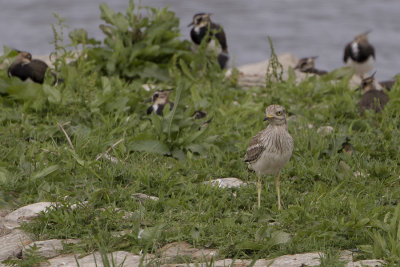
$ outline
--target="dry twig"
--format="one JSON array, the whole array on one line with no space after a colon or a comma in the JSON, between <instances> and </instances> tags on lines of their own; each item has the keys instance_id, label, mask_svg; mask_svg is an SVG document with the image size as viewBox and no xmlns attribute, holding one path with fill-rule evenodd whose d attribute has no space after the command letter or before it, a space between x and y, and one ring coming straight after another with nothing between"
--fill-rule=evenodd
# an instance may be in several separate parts
<instances>
[{"instance_id":1,"label":"dry twig","mask_svg":"<svg viewBox=\"0 0 400 267\"><path fill-rule=\"evenodd\" d=\"M109 156L108 153L113 149L120 143L124 141L124 138L122 138L119 140L106 150L106 152L100 154L96 157L96 161L103 157L105 157Z\"/></svg>"},{"instance_id":2,"label":"dry twig","mask_svg":"<svg viewBox=\"0 0 400 267\"><path fill-rule=\"evenodd\" d=\"M62 130L67 139L68 142L72 150L75 151L75 149L71 141L71 140L63 127L65 125L67 125L71 122L68 122L61 124L57 122L58 127Z\"/></svg>"}]
</instances>

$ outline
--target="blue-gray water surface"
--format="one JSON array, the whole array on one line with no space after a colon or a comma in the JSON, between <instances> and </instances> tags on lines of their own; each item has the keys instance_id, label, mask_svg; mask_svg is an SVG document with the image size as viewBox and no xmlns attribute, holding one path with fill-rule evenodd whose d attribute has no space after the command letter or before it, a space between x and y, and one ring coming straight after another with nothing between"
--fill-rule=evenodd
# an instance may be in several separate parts
<instances>
[{"instance_id":1,"label":"blue-gray water surface","mask_svg":"<svg viewBox=\"0 0 400 267\"><path fill-rule=\"evenodd\" d=\"M200 12L213 12L212 20L224 26L228 41L231 63L238 65L266 60L269 55L268 34L272 39L277 53L290 52L298 57L317 56L317 68L329 70L343 66L343 48L357 34L371 29L370 41L375 47L377 61L375 67L378 79L388 79L400 72L399 52L400 48L400 25L399 21L400 1L392 0L337 0L333 1L313 0L217 0L144 0L140 3L145 6L162 7L169 6L180 19L182 38L189 38L189 29L185 26L191 22L193 14ZM35 56L50 53L54 47L49 43L53 38L51 24L57 22L51 12L55 12L65 19L70 28L85 28L91 37L102 40L104 36L97 26L103 22L100 18L99 4L105 1L113 10L124 12L128 4L128 0L20 0L16 1L0 0L0 44L19 49L29 51Z\"/></svg>"}]
</instances>

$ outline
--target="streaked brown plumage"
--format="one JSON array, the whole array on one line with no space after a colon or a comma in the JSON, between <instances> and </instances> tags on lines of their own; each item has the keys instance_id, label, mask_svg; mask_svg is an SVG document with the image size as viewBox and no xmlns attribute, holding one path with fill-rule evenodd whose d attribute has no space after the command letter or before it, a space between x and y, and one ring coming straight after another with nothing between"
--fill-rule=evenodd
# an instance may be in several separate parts
<instances>
[{"instance_id":1,"label":"streaked brown plumage","mask_svg":"<svg viewBox=\"0 0 400 267\"><path fill-rule=\"evenodd\" d=\"M365 110L370 109L372 109L376 111L374 112L379 112L384 109L385 106L389 100L389 96L383 91L385 90L378 90L375 85L374 73L369 77L363 79L362 82L361 87L362 85L363 94L359 103L358 102L359 107L359 111L361 115L363 114Z\"/></svg>"},{"instance_id":2,"label":"streaked brown plumage","mask_svg":"<svg viewBox=\"0 0 400 267\"><path fill-rule=\"evenodd\" d=\"M280 196L280 189L279 172L289 160L292 154L294 143L292 138L288 131L286 119L286 111L281 105L271 105L266 108L266 115L265 120L269 120L269 124L265 129L261 131L252 138L248 146L245 160L248 164L248 169L256 171L258 178L258 207L260 207L261 185L261 175L277 175L275 182L278 198L278 209L281 209Z\"/></svg>"},{"instance_id":3,"label":"streaked brown plumage","mask_svg":"<svg viewBox=\"0 0 400 267\"><path fill-rule=\"evenodd\" d=\"M301 72L308 73L312 73L318 75L323 75L328 73L327 71L321 70L315 68L315 59L318 57L316 56L312 57L301 58L298 62L294 69L296 70L296 69L300 71Z\"/></svg>"}]
</instances>

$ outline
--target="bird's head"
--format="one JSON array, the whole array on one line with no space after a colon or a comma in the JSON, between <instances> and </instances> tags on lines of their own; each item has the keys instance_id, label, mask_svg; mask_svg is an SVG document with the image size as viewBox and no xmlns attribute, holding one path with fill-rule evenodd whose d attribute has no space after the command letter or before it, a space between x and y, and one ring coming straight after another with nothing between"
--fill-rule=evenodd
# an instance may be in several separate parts
<instances>
[{"instance_id":1,"label":"bird's head","mask_svg":"<svg viewBox=\"0 0 400 267\"><path fill-rule=\"evenodd\" d=\"M308 57L300 59L297 64L294 68L295 69L297 69L302 72L306 72L314 68L315 66L315 59L318 57L316 56L312 57Z\"/></svg>"},{"instance_id":2,"label":"bird's head","mask_svg":"<svg viewBox=\"0 0 400 267\"><path fill-rule=\"evenodd\" d=\"M193 20L188 26L189 27L195 25L193 26L202 28L200 27L208 26L211 22L211 18L210 20L211 13L199 13L194 15Z\"/></svg>"},{"instance_id":3,"label":"bird's head","mask_svg":"<svg viewBox=\"0 0 400 267\"><path fill-rule=\"evenodd\" d=\"M31 53L25 51L21 51L17 50L18 53L17 58L19 61L20 62L26 63L30 63L31 59L32 61L32 57Z\"/></svg>"},{"instance_id":4,"label":"bird's head","mask_svg":"<svg viewBox=\"0 0 400 267\"><path fill-rule=\"evenodd\" d=\"M372 75L366 78L363 78L361 83L361 87L364 93L365 92L375 89L375 80L374 76L376 72L375 71Z\"/></svg>"},{"instance_id":5,"label":"bird's head","mask_svg":"<svg viewBox=\"0 0 400 267\"><path fill-rule=\"evenodd\" d=\"M274 104L267 107L265 112L265 116L264 120L268 120L272 125L279 125L286 124L286 112L285 108L279 105Z\"/></svg>"},{"instance_id":6,"label":"bird's head","mask_svg":"<svg viewBox=\"0 0 400 267\"><path fill-rule=\"evenodd\" d=\"M158 105L164 106L165 105L169 102L169 97L170 91L173 89L166 89L162 90L157 90L152 96L152 98L153 104Z\"/></svg>"},{"instance_id":7,"label":"bird's head","mask_svg":"<svg viewBox=\"0 0 400 267\"><path fill-rule=\"evenodd\" d=\"M356 36L355 35L354 41L359 44L364 43L368 43L368 34L373 30L369 30L367 31Z\"/></svg>"}]
</instances>

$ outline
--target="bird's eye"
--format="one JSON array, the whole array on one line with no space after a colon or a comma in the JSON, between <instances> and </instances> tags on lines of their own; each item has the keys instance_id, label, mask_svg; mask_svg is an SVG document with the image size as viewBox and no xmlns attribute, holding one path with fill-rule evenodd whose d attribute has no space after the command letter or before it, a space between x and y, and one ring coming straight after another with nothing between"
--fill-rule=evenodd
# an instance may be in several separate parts
<instances>
[{"instance_id":1,"label":"bird's eye","mask_svg":"<svg viewBox=\"0 0 400 267\"><path fill-rule=\"evenodd\" d=\"M154 98L158 98L159 97L159 93L158 95L157 93L153 95Z\"/></svg>"},{"instance_id":2,"label":"bird's eye","mask_svg":"<svg viewBox=\"0 0 400 267\"><path fill-rule=\"evenodd\" d=\"M280 116L281 114L282 116L282 111L277 111L276 115Z\"/></svg>"}]
</instances>

